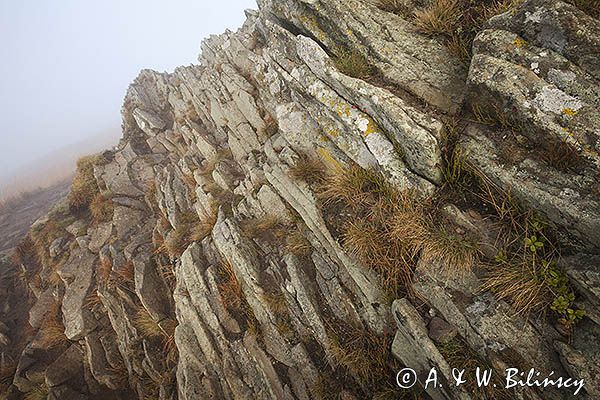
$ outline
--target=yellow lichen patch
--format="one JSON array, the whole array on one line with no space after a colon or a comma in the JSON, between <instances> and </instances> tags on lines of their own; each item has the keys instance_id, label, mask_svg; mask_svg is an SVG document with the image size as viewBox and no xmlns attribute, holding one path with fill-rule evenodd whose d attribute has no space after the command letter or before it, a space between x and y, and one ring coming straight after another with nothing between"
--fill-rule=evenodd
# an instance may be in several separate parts
<instances>
[{"instance_id":1,"label":"yellow lichen patch","mask_svg":"<svg viewBox=\"0 0 600 400\"><path fill-rule=\"evenodd\" d=\"M327 167L336 170L343 170L343 168L340 162L335 159L329 152L329 151L323 148L318 148L316 152L320 155Z\"/></svg>"},{"instance_id":2,"label":"yellow lichen patch","mask_svg":"<svg viewBox=\"0 0 600 400\"><path fill-rule=\"evenodd\" d=\"M329 129L328 133L330 137L337 138L340 134L340 132L336 130L332 130L334 129L330 130Z\"/></svg>"},{"instance_id":3,"label":"yellow lichen patch","mask_svg":"<svg viewBox=\"0 0 600 400\"><path fill-rule=\"evenodd\" d=\"M518 48L525 47L527 44L527 42L523 39L519 37L513 41L513 44Z\"/></svg>"},{"instance_id":4,"label":"yellow lichen patch","mask_svg":"<svg viewBox=\"0 0 600 400\"><path fill-rule=\"evenodd\" d=\"M376 123L369 118L366 130L363 133L365 137L366 137L373 133L381 131L380 130L380 129Z\"/></svg>"},{"instance_id":5,"label":"yellow lichen patch","mask_svg":"<svg viewBox=\"0 0 600 400\"><path fill-rule=\"evenodd\" d=\"M577 112L571 108L564 108L562 111L563 114L569 116L573 116L577 114Z\"/></svg>"}]
</instances>

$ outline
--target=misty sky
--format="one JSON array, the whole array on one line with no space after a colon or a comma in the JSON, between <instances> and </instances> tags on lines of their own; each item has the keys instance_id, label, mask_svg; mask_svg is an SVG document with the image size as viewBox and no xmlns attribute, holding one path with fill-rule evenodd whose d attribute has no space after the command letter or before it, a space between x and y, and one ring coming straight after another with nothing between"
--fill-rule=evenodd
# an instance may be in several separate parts
<instances>
[{"instance_id":1,"label":"misty sky","mask_svg":"<svg viewBox=\"0 0 600 400\"><path fill-rule=\"evenodd\" d=\"M255 0L223 0L217 1L195 0L0 0L0 175L65 146L102 134L119 136L121 104L128 85L142 68L148 68L160 71L172 71L176 66L196 63L201 40L208 35L239 27L245 19L243 9L256 8Z\"/></svg>"}]
</instances>

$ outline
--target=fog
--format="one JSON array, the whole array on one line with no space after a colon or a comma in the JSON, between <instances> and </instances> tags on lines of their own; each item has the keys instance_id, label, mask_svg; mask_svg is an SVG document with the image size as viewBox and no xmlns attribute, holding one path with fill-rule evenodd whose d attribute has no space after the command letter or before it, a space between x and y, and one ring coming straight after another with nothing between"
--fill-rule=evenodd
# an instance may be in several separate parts
<instances>
[{"instance_id":1,"label":"fog","mask_svg":"<svg viewBox=\"0 0 600 400\"><path fill-rule=\"evenodd\" d=\"M62 154L61 148L71 148L81 142L85 148L91 147L88 141L111 142L120 136L120 109L127 87L141 69L148 68L160 71L171 71L178 66L196 63L201 40L211 34L222 33L226 28L237 29L245 20L244 9L257 7L254 0L226 0L218 1L192 0L105 0L96 2L77 0L0 0L0 179L24 170L53 154Z\"/></svg>"}]
</instances>

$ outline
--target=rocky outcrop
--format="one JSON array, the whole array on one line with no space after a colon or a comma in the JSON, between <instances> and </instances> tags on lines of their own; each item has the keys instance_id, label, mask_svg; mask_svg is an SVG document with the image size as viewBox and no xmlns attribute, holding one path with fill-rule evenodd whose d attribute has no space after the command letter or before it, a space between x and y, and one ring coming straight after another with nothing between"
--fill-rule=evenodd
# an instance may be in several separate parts
<instances>
[{"instance_id":1,"label":"rocky outcrop","mask_svg":"<svg viewBox=\"0 0 600 400\"><path fill-rule=\"evenodd\" d=\"M30 234L35 255L26 252L17 260L33 302L29 312L30 331L16 354L11 398L22 392L40 391L52 398L262 399L361 398L397 398L410 393L397 386L396 373L405 366L417 370L420 382L410 394L436 399L518 398L525 399L562 399L571 396L569 390L522 388L516 391L485 392L469 387L420 390L430 368L437 368L444 383L453 383L452 369L471 363L500 372L509 366L586 379L583 397L597 398L598 279L597 268L588 263L599 255L598 138L598 21L569 4L558 1L526 1L517 8L492 18L475 38L470 69L455 60L442 41L415 31L413 21L363 1L262 0L240 29L204 40L198 65L177 68L172 74L143 70L129 88L123 106L123 137L117 148L92 159L87 184L94 199L77 211L67 199L34 225ZM372 174L368 184L358 183L358 197L403 194L419 205L431 204L450 236L469 235L477 245L476 255L460 273L448 274L442 253L433 258L425 245L405 257L410 283L383 280L377 259L365 260L349 243L346 227L360 220L354 210L327 199L322 180L358 169ZM493 259L511 246L497 216L514 202L545 220L564 255L560 261L578 298L568 304L572 312L585 307L586 315L572 332L565 332L555 316L519 313L501 296L481 289ZM512 196L496 210L476 196L457 195L452 176L459 168L480 179L488 189ZM358 77L339 65L348 54L371 73ZM0 350L4 355L21 321L15 320L6 333L0 325ZM526 251L547 247L528 231ZM394 215L377 215L380 206L365 221L393 219ZM380 264L396 250L386 241Z\"/></svg>"}]
</instances>

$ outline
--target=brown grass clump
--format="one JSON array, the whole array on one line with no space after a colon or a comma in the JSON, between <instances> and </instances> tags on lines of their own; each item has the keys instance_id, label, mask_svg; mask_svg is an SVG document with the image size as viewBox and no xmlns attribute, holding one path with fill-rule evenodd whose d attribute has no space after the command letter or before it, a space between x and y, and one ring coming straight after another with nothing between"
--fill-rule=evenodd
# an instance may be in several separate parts
<instances>
[{"instance_id":1,"label":"brown grass clump","mask_svg":"<svg viewBox=\"0 0 600 400\"><path fill-rule=\"evenodd\" d=\"M135 266L132 260L128 260L116 269L116 273L121 283L130 284L134 284L135 280Z\"/></svg>"},{"instance_id":2,"label":"brown grass clump","mask_svg":"<svg viewBox=\"0 0 600 400\"><path fill-rule=\"evenodd\" d=\"M7 360L5 359L2 363L0 370L0 393L5 393L12 384L17 367L17 363L12 361Z\"/></svg>"},{"instance_id":3,"label":"brown grass clump","mask_svg":"<svg viewBox=\"0 0 600 400\"><path fill-rule=\"evenodd\" d=\"M312 246L300 230L295 230L286 237L286 250L298 256L308 256L312 251Z\"/></svg>"},{"instance_id":4,"label":"brown grass clump","mask_svg":"<svg viewBox=\"0 0 600 400\"><path fill-rule=\"evenodd\" d=\"M377 4L378 7L384 11L400 15L404 11L405 3L401 0L380 0Z\"/></svg>"},{"instance_id":5,"label":"brown grass clump","mask_svg":"<svg viewBox=\"0 0 600 400\"><path fill-rule=\"evenodd\" d=\"M567 0L565 1L572 4L584 12L597 19L600 19L600 3L596 0Z\"/></svg>"},{"instance_id":6,"label":"brown grass clump","mask_svg":"<svg viewBox=\"0 0 600 400\"><path fill-rule=\"evenodd\" d=\"M481 289L484 291L488 290L495 294L498 299L505 300L511 304L518 314L523 314L527 315L533 312L538 312L546 308L551 304L553 296L548 286L538 270L534 266L513 260L493 269L487 277Z\"/></svg>"},{"instance_id":7,"label":"brown grass clump","mask_svg":"<svg viewBox=\"0 0 600 400\"><path fill-rule=\"evenodd\" d=\"M111 199L108 197L99 193L97 193L93 198L89 205L89 209L92 217L92 219L95 223L99 223L106 222L112 219L114 211L114 207Z\"/></svg>"},{"instance_id":8,"label":"brown grass clump","mask_svg":"<svg viewBox=\"0 0 600 400\"><path fill-rule=\"evenodd\" d=\"M450 36L458 23L462 13L459 0L434 0L428 8L421 10L415 12L416 24L418 31L428 34L446 34Z\"/></svg>"},{"instance_id":9,"label":"brown grass clump","mask_svg":"<svg viewBox=\"0 0 600 400\"><path fill-rule=\"evenodd\" d=\"M398 295L397 289L402 289L405 294L411 294L412 273L419 257L440 262L444 272L463 274L472 268L478 256L478 245L463 234L453 233L449 224L433 223L437 214L431 201L419 199L416 193L401 193L389 185L383 177L372 171L366 171L356 166L346 170L337 171L326 179L319 197L327 204L340 203L348 207L351 215L341 229L344 247L365 265L378 272L386 289L393 295Z\"/></svg>"},{"instance_id":10,"label":"brown grass clump","mask_svg":"<svg viewBox=\"0 0 600 400\"><path fill-rule=\"evenodd\" d=\"M148 311L144 307L140 307L136 313L134 320L135 327L140 331L142 337L149 338L162 338L164 335L163 329L160 326L152 317Z\"/></svg>"},{"instance_id":11,"label":"brown grass clump","mask_svg":"<svg viewBox=\"0 0 600 400\"><path fill-rule=\"evenodd\" d=\"M343 375L355 379L360 386L374 393L378 393L394 387L396 373L401 369L400 364L391 353L391 342L393 338L389 335L379 336L362 328L358 328L339 322L334 328L331 323L328 328L331 340L329 346L329 350Z\"/></svg>"},{"instance_id":12,"label":"brown grass clump","mask_svg":"<svg viewBox=\"0 0 600 400\"><path fill-rule=\"evenodd\" d=\"M478 244L468 237L452 232L446 227L438 227L427 234L426 239L422 245L422 260L429 263L440 262L447 273L461 275L472 269L478 258L479 250Z\"/></svg>"},{"instance_id":13,"label":"brown grass clump","mask_svg":"<svg viewBox=\"0 0 600 400\"><path fill-rule=\"evenodd\" d=\"M243 302L244 296L241 285L235 273L233 266L229 260L226 260L221 263L221 267L219 271L220 278L220 282L218 286L218 289L221 296L221 300L225 308L232 310L240 310Z\"/></svg>"},{"instance_id":14,"label":"brown grass clump","mask_svg":"<svg viewBox=\"0 0 600 400\"><path fill-rule=\"evenodd\" d=\"M59 346L69 341L68 340L64 333L65 329L62 320L59 303L55 303L46 316L40 327L41 340L40 341L40 347L47 349L51 349Z\"/></svg>"},{"instance_id":15,"label":"brown grass clump","mask_svg":"<svg viewBox=\"0 0 600 400\"><path fill-rule=\"evenodd\" d=\"M109 281L112 272L113 266L112 260L108 257L100 257L97 266L96 275L97 273L97 280L99 284L107 284Z\"/></svg>"},{"instance_id":16,"label":"brown grass clump","mask_svg":"<svg viewBox=\"0 0 600 400\"><path fill-rule=\"evenodd\" d=\"M542 155L543 159L552 167L561 171L576 171L582 162L582 158L575 146L563 140L554 140L547 144L545 150Z\"/></svg>"},{"instance_id":17,"label":"brown grass clump","mask_svg":"<svg viewBox=\"0 0 600 400\"><path fill-rule=\"evenodd\" d=\"M438 349L452 368L465 371L464 376L475 376L477 367L484 371L492 368L489 364L470 348L468 344L460 337L457 337L446 343L437 344ZM466 379L465 386L467 392L471 394L473 398L481 399L510 400L516 398L516 394L512 390L504 389L505 385L501 381L498 374L492 374L490 385L479 387L475 380Z\"/></svg>"},{"instance_id":18,"label":"brown grass clump","mask_svg":"<svg viewBox=\"0 0 600 400\"><path fill-rule=\"evenodd\" d=\"M84 307L89 310L95 310L99 308L102 304L102 303L101 299L96 290L94 290L87 295L84 303Z\"/></svg>"},{"instance_id":19,"label":"brown grass clump","mask_svg":"<svg viewBox=\"0 0 600 400\"><path fill-rule=\"evenodd\" d=\"M349 50L344 50L339 53L337 58L334 61L339 71L346 75L360 79L367 79L373 77L376 73L376 69L370 64L368 60L363 54L356 50L348 51Z\"/></svg>"},{"instance_id":20,"label":"brown grass clump","mask_svg":"<svg viewBox=\"0 0 600 400\"><path fill-rule=\"evenodd\" d=\"M23 398L25 400L45 400L48 398L49 392L48 386L44 383L35 387L25 394Z\"/></svg>"},{"instance_id":21,"label":"brown grass clump","mask_svg":"<svg viewBox=\"0 0 600 400\"><path fill-rule=\"evenodd\" d=\"M142 337L149 339L161 340L166 357L167 363L171 363L177 360L177 350L174 337L175 337L175 330L178 324L174 319L166 318L159 323L153 319L149 312L144 307L140 307L138 310L134 319L134 324L139 331Z\"/></svg>"},{"instance_id":22,"label":"brown grass clump","mask_svg":"<svg viewBox=\"0 0 600 400\"><path fill-rule=\"evenodd\" d=\"M272 215L268 215L263 217L248 219L242 222L241 227L242 229L249 237L262 239L263 240L280 239L284 237L286 233L286 226L279 216Z\"/></svg>"},{"instance_id":23,"label":"brown grass clump","mask_svg":"<svg viewBox=\"0 0 600 400\"><path fill-rule=\"evenodd\" d=\"M68 201L72 210L77 211L87 209L92 202L99 190L94 174L94 165L98 160L98 156L87 156L78 160L77 165L77 171L72 183L71 190L68 196Z\"/></svg>"},{"instance_id":24,"label":"brown grass clump","mask_svg":"<svg viewBox=\"0 0 600 400\"><path fill-rule=\"evenodd\" d=\"M433 0L429 6L415 12L415 24L418 31L428 35L434 35L441 36L444 40L446 45L451 53L466 63L470 60L472 43L477 33L483 29L484 25L491 17L517 8L524 0Z\"/></svg>"},{"instance_id":25,"label":"brown grass clump","mask_svg":"<svg viewBox=\"0 0 600 400\"><path fill-rule=\"evenodd\" d=\"M325 176L325 167L321 161L315 158L304 155L303 154L289 170L289 174L292 179L305 182L311 185L322 183Z\"/></svg>"}]
</instances>

